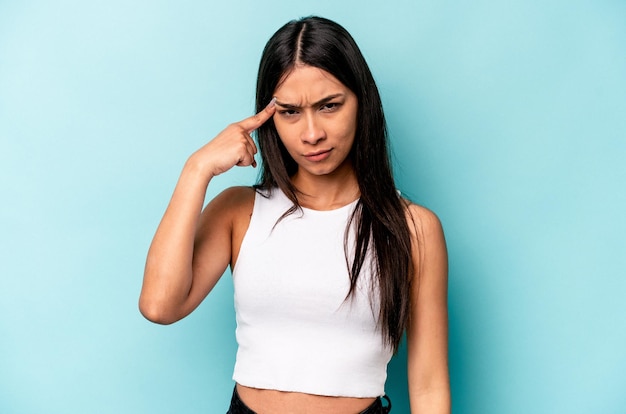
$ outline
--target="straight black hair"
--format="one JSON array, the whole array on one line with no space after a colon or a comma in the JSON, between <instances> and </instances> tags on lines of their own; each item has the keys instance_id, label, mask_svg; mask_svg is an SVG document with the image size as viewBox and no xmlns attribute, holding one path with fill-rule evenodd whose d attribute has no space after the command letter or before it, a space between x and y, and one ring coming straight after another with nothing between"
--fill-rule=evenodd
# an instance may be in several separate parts
<instances>
[{"instance_id":1,"label":"straight black hair","mask_svg":"<svg viewBox=\"0 0 626 414\"><path fill-rule=\"evenodd\" d=\"M407 204L396 191L388 150L386 125L379 93L366 61L352 37L342 26L328 19L312 16L287 23L270 38L263 51L257 79L256 109L259 113L272 98L279 83L298 65L306 65L322 69L335 77L355 94L358 100L357 124L355 140L349 155L356 175L360 191L360 198L346 228L345 248L351 283L347 298L354 293L368 250L372 249L374 280L372 296L377 290L380 304L378 324L385 342L396 352L407 325L410 313L410 287L414 272L410 231L407 222ZM295 205L285 214L290 214L299 208L297 190L289 179L299 168L281 141L271 118L257 132L262 161L261 178L256 188L270 191L276 187L280 188ZM348 233L353 226L357 230L353 249L347 245ZM348 250L354 251L354 258L348 258Z\"/></svg>"}]
</instances>

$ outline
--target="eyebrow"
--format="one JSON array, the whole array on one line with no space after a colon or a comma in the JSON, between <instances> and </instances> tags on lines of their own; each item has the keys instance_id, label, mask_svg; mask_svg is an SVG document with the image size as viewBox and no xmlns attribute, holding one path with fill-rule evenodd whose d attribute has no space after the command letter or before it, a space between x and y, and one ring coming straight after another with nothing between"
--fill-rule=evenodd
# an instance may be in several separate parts
<instances>
[{"instance_id":1,"label":"eyebrow","mask_svg":"<svg viewBox=\"0 0 626 414\"><path fill-rule=\"evenodd\" d=\"M320 100L310 105L310 107L316 107L324 104L336 98L346 96L342 93L336 93L338 94L333 94L323 98ZM303 107L298 105L288 103L284 103L277 100L276 100L275 104L288 109L300 109Z\"/></svg>"}]
</instances>

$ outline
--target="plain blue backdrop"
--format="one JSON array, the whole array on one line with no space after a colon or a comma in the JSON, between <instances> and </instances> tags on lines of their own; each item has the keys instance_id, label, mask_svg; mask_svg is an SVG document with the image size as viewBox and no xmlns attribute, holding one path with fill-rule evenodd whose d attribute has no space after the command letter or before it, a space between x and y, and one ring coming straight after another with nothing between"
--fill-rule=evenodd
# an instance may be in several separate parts
<instances>
[{"instance_id":1,"label":"plain blue backdrop","mask_svg":"<svg viewBox=\"0 0 626 414\"><path fill-rule=\"evenodd\" d=\"M0 413L223 413L232 389L231 373L236 349L230 273L226 274L206 301L188 318L167 328L146 322L136 310L146 252L185 159L225 126L252 114L257 65L263 46L273 32L290 19L317 13L340 22L353 34L369 62L381 91L389 124L397 183L403 192L439 214L446 232L450 256L450 363L455 414L626 413L626 189L626 3L618 0L434 1L389 1L382 4L352 0L305 2L269 1L0 1ZM404 349L390 364L387 388L398 414L408 412ZM218 178L210 186L209 197L228 186L254 183L257 171L243 167Z\"/></svg>"}]
</instances>

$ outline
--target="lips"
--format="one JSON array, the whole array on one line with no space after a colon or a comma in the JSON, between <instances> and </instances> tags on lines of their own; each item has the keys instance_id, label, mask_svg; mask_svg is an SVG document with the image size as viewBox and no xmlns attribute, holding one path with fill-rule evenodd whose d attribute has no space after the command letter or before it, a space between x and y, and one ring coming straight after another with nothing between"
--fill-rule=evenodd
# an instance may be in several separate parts
<instances>
[{"instance_id":1,"label":"lips","mask_svg":"<svg viewBox=\"0 0 626 414\"><path fill-rule=\"evenodd\" d=\"M314 162L318 162L323 160L329 157L332 150L332 147L331 149L327 149L308 153L304 154L304 157L308 160Z\"/></svg>"}]
</instances>

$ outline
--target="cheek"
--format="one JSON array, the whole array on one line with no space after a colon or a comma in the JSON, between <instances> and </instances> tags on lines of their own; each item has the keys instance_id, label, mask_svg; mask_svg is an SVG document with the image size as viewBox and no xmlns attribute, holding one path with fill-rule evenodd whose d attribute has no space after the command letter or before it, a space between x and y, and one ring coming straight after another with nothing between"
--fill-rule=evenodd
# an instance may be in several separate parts
<instances>
[{"instance_id":1,"label":"cheek","mask_svg":"<svg viewBox=\"0 0 626 414\"><path fill-rule=\"evenodd\" d=\"M284 122L276 121L275 119L274 123L276 130L281 141L288 151L291 151L291 147L293 142L294 132L295 134L293 125L288 124Z\"/></svg>"},{"instance_id":2,"label":"cheek","mask_svg":"<svg viewBox=\"0 0 626 414\"><path fill-rule=\"evenodd\" d=\"M334 124L334 134L339 137L347 143L352 143L354 139L356 131L357 125L356 121L356 117L351 114L348 114L340 120Z\"/></svg>"},{"instance_id":3,"label":"cheek","mask_svg":"<svg viewBox=\"0 0 626 414\"><path fill-rule=\"evenodd\" d=\"M287 129L285 125L280 119L276 118L274 118L274 125L278 134L282 141L284 135L285 135Z\"/></svg>"}]
</instances>

